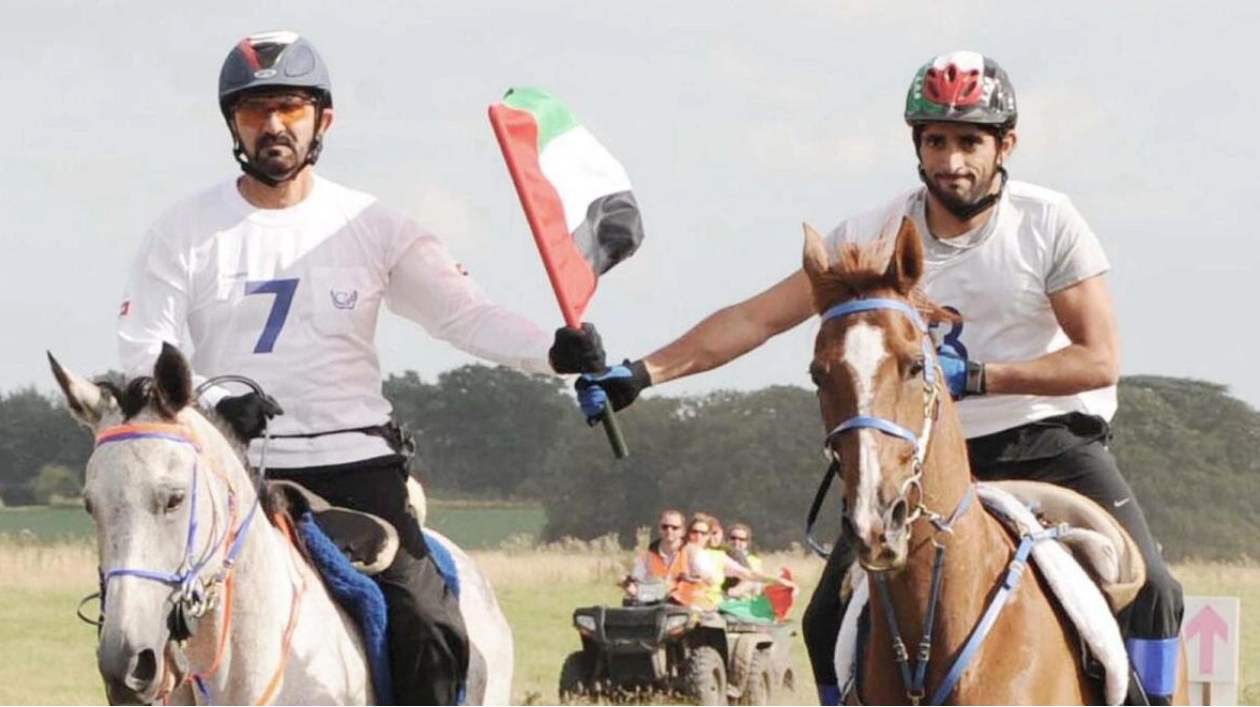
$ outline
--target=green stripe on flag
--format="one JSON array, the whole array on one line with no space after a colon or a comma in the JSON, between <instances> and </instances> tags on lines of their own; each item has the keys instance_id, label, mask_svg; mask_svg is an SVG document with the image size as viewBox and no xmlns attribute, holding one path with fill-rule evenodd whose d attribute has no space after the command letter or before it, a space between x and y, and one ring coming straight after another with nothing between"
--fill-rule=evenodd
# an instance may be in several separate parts
<instances>
[{"instance_id":1,"label":"green stripe on flag","mask_svg":"<svg viewBox=\"0 0 1260 707\"><path fill-rule=\"evenodd\" d=\"M546 92L535 88L514 88L509 90L502 100L503 105L532 114L538 126L539 143L538 148L540 154L551 140L577 126L578 122L573 114L558 100Z\"/></svg>"}]
</instances>

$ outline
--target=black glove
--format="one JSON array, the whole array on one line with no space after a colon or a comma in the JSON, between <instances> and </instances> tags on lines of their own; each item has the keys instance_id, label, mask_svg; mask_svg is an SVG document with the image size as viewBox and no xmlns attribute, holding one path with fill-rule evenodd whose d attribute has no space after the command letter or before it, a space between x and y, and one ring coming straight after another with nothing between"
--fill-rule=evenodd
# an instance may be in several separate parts
<instances>
[{"instance_id":1,"label":"black glove","mask_svg":"<svg viewBox=\"0 0 1260 707\"><path fill-rule=\"evenodd\" d=\"M549 351L549 361L554 371L561 374L584 373L592 373L601 371L606 367L604 351L601 338L594 325L590 323L583 323L581 329L562 327L556 330L554 342Z\"/></svg>"},{"instance_id":2,"label":"black glove","mask_svg":"<svg viewBox=\"0 0 1260 707\"><path fill-rule=\"evenodd\" d=\"M215 410L230 426L241 441L247 441L262 436L268 420L284 412L275 400L268 395L251 392L243 395L225 397L216 404Z\"/></svg>"},{"instance_id":3,"label":"black glove","mask_svg":"<svg viewBox=\"0 0 1260 707\"><path fill-rule=\"evenodd\" d=\"M652 382L642 359L632 362L627 359L620 365L607 369L600 373L582 375L575 382L579 403L589 422L593 424L600 419L608 401L612 402L613 410L617 411L631 404L643 389L651 386Z\"/></svg>"}]
</instances>

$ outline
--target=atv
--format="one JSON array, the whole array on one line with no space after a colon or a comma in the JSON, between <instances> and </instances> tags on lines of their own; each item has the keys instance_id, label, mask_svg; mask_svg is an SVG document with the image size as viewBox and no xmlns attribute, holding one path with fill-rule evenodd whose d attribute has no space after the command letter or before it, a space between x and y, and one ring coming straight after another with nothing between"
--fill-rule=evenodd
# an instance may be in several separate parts
<instances>
[{"instance_id":1,"label":"atv","mask_svg":"<svg viewBox=\"0 0 1260 707\"><path fill-rule=\"evenodd\" d=\"M793 674L787 660L789 637L794 634L793 624L734 619L715 612L701 612L680 605L662 602L663 589L641 584L637 600L627 600L622 607L594 606L576 609L572 618L584 648L569 655L563 665L558 686L561 703L581 699L617 699L640 694L662 693L680 696L701 705L772 705L780 689L793 690Z\"/></svg>"}]
</instances>

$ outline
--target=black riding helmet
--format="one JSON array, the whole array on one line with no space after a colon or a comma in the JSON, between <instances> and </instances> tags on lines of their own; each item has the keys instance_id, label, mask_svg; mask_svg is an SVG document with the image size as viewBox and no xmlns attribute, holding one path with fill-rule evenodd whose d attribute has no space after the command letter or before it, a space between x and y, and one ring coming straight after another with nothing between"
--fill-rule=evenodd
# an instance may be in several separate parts
<instances>
[{"instance_id":1,"label":"black riding helmet","mask_svg":"<svg viewBox=\"0 0 1260 707\"><path fill-rule=\"evenodd\" d=\"M232 113L237 102L243 95L289 89L301 89L313 95L316 101L317 122L323 110L332 106L331 82L326 64L312 45L298 34L290 31L270 31L247 36L235 45L223 63L220 73L218 93L220 107L234 138L234 155L244 172L271 186L276 186L292 178L307 165L316 163L322 146L321 136L315 135L304 162L287 177L278 180L257 170L249 160L232 124Z\"/></svg>"}]
</instances>

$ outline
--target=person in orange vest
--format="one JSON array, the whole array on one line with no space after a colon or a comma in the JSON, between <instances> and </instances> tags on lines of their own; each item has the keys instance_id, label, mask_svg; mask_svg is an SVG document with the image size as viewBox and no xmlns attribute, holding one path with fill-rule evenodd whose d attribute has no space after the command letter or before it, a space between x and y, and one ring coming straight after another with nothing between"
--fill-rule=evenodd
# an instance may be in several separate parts
<instances>
[{"instance_id":1,"label":"person in orange vest","mask_svg":"<svg viewBox=\"0 0 1260 707\"><path fill-rule=\"evenodd\" d=\"M620 583L628 598L638 599L640 585L649 582L669 583L672 578L687 572L682 551L684 517L681 511L669 509L662 512L658 526L660 534L637 560L630 574Z\"/></svg>"}]
</instances>

